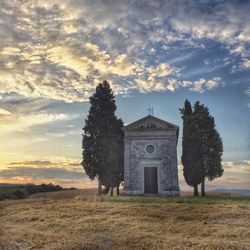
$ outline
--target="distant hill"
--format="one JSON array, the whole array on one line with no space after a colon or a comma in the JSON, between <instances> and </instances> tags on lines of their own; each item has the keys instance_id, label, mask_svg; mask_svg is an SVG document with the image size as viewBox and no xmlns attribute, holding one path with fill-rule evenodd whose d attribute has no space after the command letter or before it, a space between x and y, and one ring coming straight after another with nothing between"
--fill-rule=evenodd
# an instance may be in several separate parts
<instances>
[{"instance_id":1,"label":"distant hill","mask_svg":"<svg viewBox=\"0 0 250 250\"><path fill-rule=\"evenodd\" d=\"M214 189L216 190L212 190L208 192L208 193L210 192L221 193L230 194L228 193L232 194L232 193L246 196L250 196L250 190L244 189Z\"/></svg>"},{"instance_id":2,"label":"distant hill","mask_svg":"<svg viewBox=\"0 0 250 250\"><path fill-rule=\"evenodd\" d=\"M0 202L1 200L10 199L21 199L26 198L30 195L32 195L38 193L56 192L64 190L75 190L75 188L66 189L58 185L48 184L34 185L36 184L24 184L26 185L20 184L9 184L3 183L5 184L0 184Z\"/></svg>"},{"instance_id":3,"label":"distant hill","mask_svg":"<svg viewBox=\"0 0 250 250\"><path fill-rule=\"evenodd\" d=\"M0 183L0 188L3 187L16 187L29 185L31 184L16 184L4 183Z\"/></svg>"}]
</instances>

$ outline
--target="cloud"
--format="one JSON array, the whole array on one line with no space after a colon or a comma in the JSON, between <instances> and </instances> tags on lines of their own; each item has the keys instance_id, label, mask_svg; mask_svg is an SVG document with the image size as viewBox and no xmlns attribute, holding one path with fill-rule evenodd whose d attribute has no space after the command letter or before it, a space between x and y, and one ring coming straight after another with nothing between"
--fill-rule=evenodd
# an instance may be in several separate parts
<instances>
[{"instance_id":1,"label":"cloud","mask_svg":"<svg viewBox=\"0 0 250 250\"><path fill-rule=\"evenodd\" d=\"M222 163L225 170L224 170L225 172L242 173L250 174L250 160L245 160L243 161L238 163L232 162L224 162Z\"/></svg>"},{"instance_id":2,"label":"cloud","mask_svg":"<svg viewBox=\"0 0 250 250\"><path fill-rule=\"evenodd\" d=\"M4 55L11 56L9 55L13 56L11 55L17 55L22 51L20 49L11 47L6 47L2 50L1 54Z\"/></svg>"},{"instance_id":3,"label":"cloud","mask_svg":"<svg viewBox=\"0 0 250 250\"><path fill-rule=\"evenodd\" d=\"M110 81L116 93L125 94L134 90L143 92L156 91L175 91L177 84L179 88L185 87L189 79L184 84L180 84L180 76L182 76L182 68L168 63L167 54L176 43L182 44L184 48L199 48L204 49L203 39L212 39L221 43L232 53L242 56L242 66L248 68L249 53L246 45L249 41L248 12L249 5L245 3L227 2L215 2L209 5L203 2L191 2L169 1L165 3L160 1L146 2L140 5L136 2L118 1L114 2L90 1L48 0L40 1L36 0L19 2L15 0L10 2L5 0L1 2L0 16L3 22L0 29L2 33L0 49L1 56L0 93L10 93L14 92L27 97L47 97L51 99L69 102L86 101L94 90L97 83L105 79ZM218 81L213 80L205 82L201 80L189 89L194 91L209 90L218 86ZM204 86L199 89L200 85Z\"/></svg>"},{"instance_id":4,"label":"cloud","mask_svg":"<svg viewBox=\"0 0 250 250\"><path fill-rule=\"evenodd\" d=\"M7 115L8 116L12 114L12 113L4 109L0 108L0 116L6 116Z\"/></svg>"},{"instance_id":5,"label":"cloud","mask_svg":"<svg viewBox=\"0 0 250 250\"><path fill-rule=\"evenodd\" d=\"M219 86L221 79L220 77L215 77L212 79L207 80L203 78L202 78L198 80L193 83L191 88L190 89L196 92L200 92L201 93L205 91L205 89L206 89L210 90Z\"/></svg>"},{"instance_id":6,"label":"cloud","mask_svg":"<svg viewBox=\"0 0 250 250\"><path fill-rule=\"evenodd\" d=\"M9 167L11 168L1 170L1 177L4 178L12 178L18 176L22 177L23 178L31 178L35 181L37 179L66 179L70 179L72 180L86 177L87 176L83 173L83 169L80 173L80 171L72 171L62 168L56 168L52 167L48 168L38 167L34 168L30 167L23 167L17 166L19 167Z\"/></svg>"},{"instance_id":7,"label":"cloud","mask_svg":"<svg viewBox=\"0 0 250 250\"><path fill-rule=\"evenodd\" d=\"M91 182L86 175L82 169L78 171L74 170L70 170L63 168L56 168L52 167L48 168L40 167L33 168L29 167L23 167L20 166L16 167L11 167L6 169L0 170L0 182L3 183L32 183L38 184L45 183L52 183L61 185L66 186L71 186L83 188L94 187L97 182Z\"/></svg>"},{"instance_id":8,"label":"cloud","mask_svg":"<svg viewBox=\"0 0 250 250\"><path fill-rule=\"evenodd\" d=\"M1 132L7 132L22 131L31 127L35 126L54 122L71 120L75 119L79 117L79 115L73 114L66 114L62 113L56 114L43 113L39 114L23 115L16 115L11 113L6 112L5 114L0 114L0 120Z\"/></svg>"},{"instance_id":9,"label":"cloud","mask_svg":"<svg viewBox=\"0 0 250 250\"><path fill-rule=\"evenodd\" d=\"M30 114L39 113L42 111L49 109L51 105L53 105L56 101L52 101L45 98L33 98L35 97L28 98L18 95L14 93L9 93L11 94L3 94L0 99L0 105L3 109L8 110L9 113L22 115L26 115Z\"/></svg>"},{"instance_id":10,"label":"cloud","mask_svg":"<svg viewBox=\"0 0 250 250\"><path fill-rule=\"evenodd\" d=\"M62 160L29 160L18 162L13 162L9 163L9 165L28 166L35 168L37 167L41 167L41 166L49 168L50 167L62 167L67 168L70 170L72 170L81 166L80 164L80 160L76 160L71 158L65 158Z\"/></svg>"},{"instance_id":11,"label":"cloud","mask_svg":"<svg viewBox=\"0 0 250 250\"><path fill-rule=\"evenodd\" d=\"M138 66L137 64L133 64L129 62L125 54L121 54L116 57L112 60L110 55L105 51L100 49L99 45L93 44L88 42L76 50L65 46L54 47L48 50L48 59L54 63L59 64L69 69L73 70L80 75L85 79L92 74L101 77L98 75L106 76L110 75L129 76L134 74L134 72Z\"/></svg>"},{"instance_id":12,"label":"cloud","mask_svg":"<svg viewBox=\"0 0 250 250\"><path fill-rule=\"evenodd\" d=\"M81 131L79 130L73 130L65 132L60 132L52 133L50 132L46 133L46 136L60 138L68 136L76 135L80 135L81 133Z\"/></svg>"},{"instance_id":13,"label":"cloud","mask_svg":"<svg viewBox=\"0 0 250 250\"><path fill-rule=\"evenodd\" d=\"M59 184L68 187L72 186L81 188L96 187L96 181L91 181L85 173L83 168L80 164L80 160L69 158L57 158L49 160L30 160L18 162L13 162L9 164L6 168L0 170L0 183L34 183L38 184L43 183L50 183Z\"/></svg>"},{"instance_id":14,"label":"cloud","mask_svg":"<svg viewBox=\"0 0 250 250\"><path fill-rule=\"evenodd\" d=\"M14 91L27 96L47 96L53 99L61 99L69 102L74 101L81 101L88 97L95 88L95 84L102 81L102 79L111 79L111 83L115 92L127 92L128 88L150 91L157 91L166 90L164 87L164 80L169 76L177 75L181 70L166 63L160 63L159 65L147 67L139 63L131 63L126 54L120 54L112 58L112 57L107 51L101 50L99 46L88 42L82 46L78 44L76 48L64 45L56 46L34 46L32 51L29 47L28 52L21 52L19 61L28 61L29 65L24 75L18 73L14 74L8 69L3 70L0 76L0 84L5 82L5 88L3 88L2 93L6 93ZM43 77L38 76L44 73L41 69L38 71L34 72L37 68L30 65L39 63L42 56L53 65L56 70L52 72L47 71ZM129 82L121 87L113 82L122 78L132 78L134 79L134 86ZM7 50L9 55L16 55L16 51L12 48ZM56 74L59 66L60 69L59 75ZM81 84L81 81L84 82L90 81L90 83ZM50 76L55 81L50 83ZM28 83L24 80L28 77L29 81ZM61 90L59 96L57 89ZM6 51L1 52L5 55ZM39 79L39 84L36 83Z\"/></svg>"},{"instance_id":15,"label":"cloud","mask_svg":"<svg viewBox=\"0 0 250 250\"><path fill-rule=\"evenodd\" d=\"M250 59L244 59L241 65L242 67L247 69L250 68Z\"/></svg>"},{"instance_id":16,"label":"cloud","mask_svg":"<svg viewBox=\"0 0 250 250\"><path fill-rule=\"evenodd\" d=\"M175 75L181 70L163 62L155 67L146 67L142 64L134 63L129 62L127 55L121 54L113 58L105 51L100 49L98 45L90 43L83 45L78 45L77 49L72 48L64 45L43 47L38 49L34 45L34 51L20 53L20 59L18 60L28 62L28 66L25 70L24 75L17 73L13 74L11 70L7 67L0 73L0 84L6 84L2 89L2 93L16 92L29 97L35 97L46 96L53 99L63 100L68 102L85 100L94 91L96 83L100 82L104 79L109 79L115 92L122 93L123 88L125 93L128 88L134 89L154 91L159 91L164 89L162 80L170 75ZM42 56L56 69L53 71L47 68L49 65L44 66L47 71L43 73L42 69L37 70L37 66L33 67L32 64L39 64ZM122 78L128 78L132 77L137 85L127 84L120 86L112 83ZM8 50L8 55L15 55L16 51L12 50ZM3 54L7 54L4 50ZM45 76L41 76L45 73Z\"/></svg>"},{"instance_id":17,"label":"cloud","mask_svg":"<svg viewBox=\"0 0 250 250\"><path fill-rule=\"evenodd\" d=\"M206 90L210 90L219 86L220 85L222 85L220 77L215 77L213 78L208 80L203 78L197 79L199 80L191 81L183 80L169 79L166 84L161 86L161 88L165 90L174 91L179 88L187 88L195 92L203 93Z\"/></svg>"},{"instance_id":18,"label":"cloud","mask_svg":"<svg viewBox=\"0 0 250 250\"><path fill-rule=\"evenodd\" d=\"M249 97L250 97L250 86L244 93ZM247 102L247 107L250 108L250 101L248 104Z\"/></svg>"},{"instance_id":19,"label":"cloud","mask_svg":"<svg viewBox=\"0 0 250 250\"><path fill-rule=\"evenodd\" d=\"M250 20L247 14L249 10L249 4L246 2L237 3L237 1L230 2L226 1L224 2L218 2L214 4L190 4L190 2L187 4L181 5L176 14L171 20L173 27L178 31L184 34L192 34L193 37L199 39L204 38L208 38L213 39L219 41L228 46L228 49L234 53L238 53L244 57L249 55L246 51L245 43L250 41L249 31L249 26L248 24ZM202 7L206 7L206 11L203 11ZM189 8L192 6L194 8ZM246 17L243 19L242 17Z\"/></svg>"},{"instance_id":20,"label":"cloud","mask_svg":"<svg viewBox=\"0 0 250 250\"><path fill-rule=\"evenodd\" d=\"M250 86L245 92L246 95L249 96L250 96Z\"/></svg>"}]
</instances>

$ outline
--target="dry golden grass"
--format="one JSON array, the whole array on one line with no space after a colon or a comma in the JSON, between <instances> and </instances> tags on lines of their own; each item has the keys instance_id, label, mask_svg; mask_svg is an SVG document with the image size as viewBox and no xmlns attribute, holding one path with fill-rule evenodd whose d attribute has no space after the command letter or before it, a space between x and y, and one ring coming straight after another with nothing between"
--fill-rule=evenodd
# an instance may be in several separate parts
<instances>
[{"instance_id":1,"label":"dry golden grass","mask_svg":"<svg viewBox=\"0 0 250 250\"><path fill-rule=\"evenodd\" d=\"M250 204L239 201L227 204L220 203L216 204L196 203L175 203L179 200L167 200L163 202L158 202L160 198L146 200L142 202L142 198L127 202L125 197L118 203L120 196L113 199L97 198L90 194L84 195L79 195L64 199L51 198L30 199L15 201L6 201L0 202L0 249L77 249L175 249L250 249Z\"/></svg>"},{"instance_id":2,"label":"dry golden grass","mask_svg":"<svg viewBox=\"0 0 250 250\"><path fill-rule=\"evenodd\" d=\"M65 199L69 199L74 198L78 196L92 196L96 195L97 191L96 187L91 189L85 189L67 190L59 191L55 192L39 193L34 194L30 196L30 198L37 199L43 198L44 199L51 199L56 200Z\"/></svg>"}]
</instances>

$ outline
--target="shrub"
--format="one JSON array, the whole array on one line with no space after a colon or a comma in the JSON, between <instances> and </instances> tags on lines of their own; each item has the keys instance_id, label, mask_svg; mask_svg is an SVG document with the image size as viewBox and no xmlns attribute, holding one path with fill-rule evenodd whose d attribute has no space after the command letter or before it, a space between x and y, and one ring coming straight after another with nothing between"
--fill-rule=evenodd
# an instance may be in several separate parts
<instances>
[{"instance_id":1,"label":"shrub","mask_svg":"<svg viewBox=\"0 0 250 250\"><path fill-rule=\"evenodd\" d=\"M13 196L14 199L21 199L26 198L26 194L21 190L19 189L16 190L10 195Z\"/></svg>"}]
</instances>

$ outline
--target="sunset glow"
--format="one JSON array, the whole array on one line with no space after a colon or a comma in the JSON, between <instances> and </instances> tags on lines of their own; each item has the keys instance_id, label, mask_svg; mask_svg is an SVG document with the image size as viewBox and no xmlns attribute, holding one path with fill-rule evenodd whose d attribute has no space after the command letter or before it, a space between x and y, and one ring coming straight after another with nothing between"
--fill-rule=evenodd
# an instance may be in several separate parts
<instances>
[{"instance_id":1,"label":"sunset glow","mask_svg":"<svg viewBox=\"0 0 250 250\"><path fill-rule=\"evenodd\" d=\"M198 100L206 105L215 119L217 129L222 137L224 145L223 165L224 169L224 176L207 184L208 189L223 188L250 189L250 14L250 1L205 1L104 1L36 0L12 1L2 0L0 6L0 183L53 183L68 187L96 187L96 182L89 180L80 164L82 155L81 143L82 137L82 130L89 108L88 98L94 91L97 83L108 80L116 96L117 116L127 124L147 115L148 106L154 106L154 115L179 126L182 132L182 122L179 110L183 105L186 98L193 103ZM180 186L182 190L190 190L183 179L181 161L181 132L178 144L178 154Z\"/></svg>"}]
</instances>

